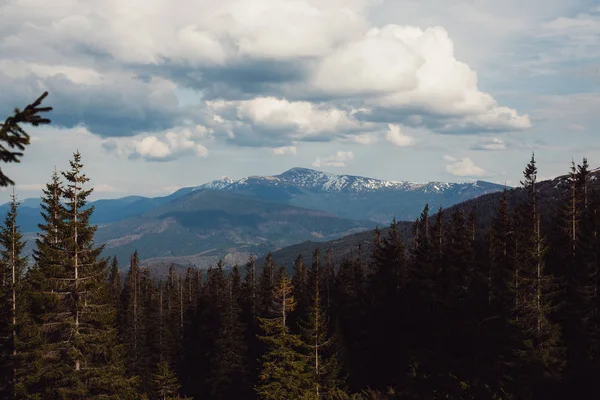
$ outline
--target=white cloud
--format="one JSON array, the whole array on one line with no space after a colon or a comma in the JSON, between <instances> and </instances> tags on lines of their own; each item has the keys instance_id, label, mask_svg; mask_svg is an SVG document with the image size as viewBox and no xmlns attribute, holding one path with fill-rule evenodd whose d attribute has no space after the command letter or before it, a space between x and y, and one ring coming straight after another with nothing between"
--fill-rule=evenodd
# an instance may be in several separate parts
<instances>
[{"instance_id":1,"label":"white cloud","mask_svg":"<svg viewBox=\"0 0 600 400\"><path fill-rule=\"evenodd\" d=\"M322 158L318 157L312 164L313 167L345 167L347 162L354 160L354 155L352 151L338 151L333 155Z\"/></svg>"},{"instance_id":2,"label":"white cloud","mask_svg":"<svg viewBox=\"0 0 600 400\"><path fill-rule=\"evenodd\" d=\"M197 126L193 128L180 128L167 131L162 134L153 135L151 134L144 134L129 138L121 138L109 139L102 142L102 146L106 151L115 153L119 156L127 156L131 158L142 158L147 161L170 161L180 157L186 156L207 157L209 152L205 146L198 141L207 137L209 131L204 126Z\"/></svg>"},{"instance_id":3,"label":"white cloud","mask_svg":"<svg viewBox=\"0 0 600 400\"><path fill-rule=\"evenodd\" d=\"M482 141L471 148L474 150L488 150L492 151L497 150L505 150L506 146L505 142L501 139L497 138L493 138Z\"/></svg>"},{"instance_id":4,"label":"white cloud","mask_svg":"<svg viewBox=\"0 0 600 400\"><path fill-rule=\"evenodd\" d=\"M483 168L476 166L470 158L457 158L450 156L445 156L444 160L450 163L446 165L446 171L451 174L455 176L464 177L479 177L486 176L487 172Z\"/></svg>"},{"instance_id":5,"label":"white cloud","mask_svg":"<svg viewBox=\"0 0 600 400\"><path fill-rule=\"evenodd\" d=\"M386 140L396 147L407 147L412 145L416 142L412 137L407 135L402 131L400 126L396 124L388 124L388 130L386 134Z\"/></svg>"},{"instance_id":6,"label":"white cloud","mask_svg":"<svg viewBox=\"0 0 600 400\"><path fill-rule=\"evenodd\" d=\"M429 115L429 126L442 132L452 132L475 129L486 130L517 130L529 128L531 124L528 116L519 114L516 110L501 106L490 95L479 90L477 84L477 75L468 65L457 60L454 54L454 44L443 27L432 27L425 29L409 26L388 25L381 28L371 28L361 40L346 44L323 60L313 76L313 84L317 89L333 95L363 97L366 105L371 107L376 119L378 112L387 111L386 119L406 118L403 112L423 113Z\"/></svg>"},{"instance_id":7,"label":"white cloud","mask_svg":"<svg viewBox=\"0 0 600 400\"><path fill-rule=\"evenodd\" d=\"M297 154L297 150L295 146L284 146L282 147L274 148L273 150L273 154L276 155L295 155Z\"/></svg>"},{"instance_id":8,"label":"white cloud","mask_svg":"<svg viewBox=\"0 0 600 400\"><path fill-rule=\"evenodd\" d=\"M476 73L466 64L456 60L453 41L442 26L421 27L394 25L375 26L366 19L374 5L381 1L361 0L346 2L338 0L209 0L201 2L185 0L176 3L162 0L141 3L130 0L108 0L101 3L78 0L63 0L49 12L34 0L1 4L0 13L9 19L0 38L0 82L19 75L18 85L36 91L42 86L61 96L61 104L69 104L61 118L68 128L82 121L93 132L108 136L129 136L141 132L162 131L190 119L205 125L214 105L221 101L237 109L237 114L217 116L232 126L223 127L226 139L236 144L261 145L266 131L273 137L275 129L285 130L292 127L298 140L333 140L361 126L351 114L340 108L337 99L350 99L367 112L363 116L374 122L401 122L412 115L420 115L425 126L440 132L526 129L531 125L527 116L497 103L490 95L479 90ZM205 93L200 106L181 109L176 95L177 85ZM9 101L11 93L3 90L0 100ZM277 146L289 144L284 139ZM153 151L161 151L156 143Z\"/></svg>"},{"instance_id":9,"label":"white cloud","mask_svg":"<svg viewBox=\"0 0 600 400\"><path fill-rule=\"evenodd\" d=\"M378 141L376 136L372 134L359 134L354 137L354 141L357 143L364 145L369 145L377 142Z\"/></svg>"},{"instance_id":10,"label":"white cloud","mask_svg":"<svg viewBox=\"0 0 600 400\"><path fill-rule=\"evenodd\" d=\"M263 141L265 145L287 144L296 141L329 140L347 135L357 134L360 130L374 125L357 121L351 114L330 105L318 105L305 101L289 101L285 99L270 97L259 97L251 100L237 101L212 101L207 104L215 115L214 123L215 129L224 129L241 143L250 138L252 142L257 143Z\"/></svg>"}]
</instances>

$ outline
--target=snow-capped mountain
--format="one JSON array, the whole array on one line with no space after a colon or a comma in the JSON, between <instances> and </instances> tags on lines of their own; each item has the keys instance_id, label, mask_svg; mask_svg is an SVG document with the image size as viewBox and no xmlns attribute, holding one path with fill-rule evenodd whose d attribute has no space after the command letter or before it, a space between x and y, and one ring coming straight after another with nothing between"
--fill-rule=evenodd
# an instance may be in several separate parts
<instances>
[{"instance_id":1,"label":"snow-capped mountain","mask_svg":"<svg viewBox=\"0 0 600 400\"><path fill-rule=\"evenodd\" d=\"M423 183L400 181L389 181L357 176L332 174L305 168L293 168L278 175L270 176L252 176L236 180L226 177L191 189L194 190L212 190L225 191L273 202L280 202L301 207L325 211L346 218L387 223L394 217L405 220L415 218L427 203L431 208L442 206L447 207L462 201L486 194L504 190L502 185L481 181L462 183L431 182Z\"/></svg>"},{"instance_id":2,"label":"snow-capped mountain","mask_svg":"<svg viewBox=\"0 0 600 400\"><path fill-rule=\"evenodd\" d=\"M447 191L461 191L481 189L481 194L493 192L503 189L500 185L482 181L463 183L431 182L424 183L403 181L390 181L351 175L340 175L303 168L295 167L279 175L269 176L250 176L236 181L229 177L225 177L200 186L194 189L207 189L233 191L243 190L253 185L280 187L295 187L309 190L315 192L333 193L350 192L356 193L390 191L419 191L425 193L443 193Z\"/></svg>"}]
</instances>

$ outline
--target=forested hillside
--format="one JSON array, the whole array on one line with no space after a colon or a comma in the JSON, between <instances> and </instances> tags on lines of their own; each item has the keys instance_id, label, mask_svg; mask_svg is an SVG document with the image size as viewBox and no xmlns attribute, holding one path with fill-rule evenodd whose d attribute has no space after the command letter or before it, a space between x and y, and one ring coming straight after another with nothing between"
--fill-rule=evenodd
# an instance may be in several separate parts
<instances>
[{"instance_id":1,"label":"forested hillside","mask_svg":"<svg viewBox=\"0 0 600 400\"><path fill-rule=\"evenodd\" d=\"M89 223L94 209L85 206L90 192L79 153L75 153L68 170L54 175L44 192L42 230L36 241L35 265L27 270L22 257L23 239L16 221L18 202L14 199L1 231L0 389L2 398L75 399L173 399L185 397L197 399L523 399L588 398L598 393L600 326L599 314L600 222L600 192L595 186L586 160L573 168L551 201L540 201L547 185L538 183L534 157L525 168L522 189L513 196L490 197L434 214L425 205L421 215L411 226L410 236L401 233L405 226L394 221L384 233L377 230L368 254L359 249L336 263L328 250L323 259L318 249L309 257L296 257L291 275L269 255L261 266L253 259L226 272L220 261L203 276L191 267L183 276L172 268L165 279L159 279L140 265L138 252L132 253L126 274L121 275L117 261L100 258L102 248L94 245L95 227ZM491 216L490 223L478 223L479 216Z\"/></svg>"}]
</instances>

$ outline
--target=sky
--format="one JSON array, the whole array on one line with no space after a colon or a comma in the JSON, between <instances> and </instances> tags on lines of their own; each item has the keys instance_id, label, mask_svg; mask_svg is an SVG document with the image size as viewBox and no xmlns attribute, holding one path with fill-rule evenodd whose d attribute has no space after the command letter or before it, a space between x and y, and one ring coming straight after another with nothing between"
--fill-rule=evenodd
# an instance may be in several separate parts
<instances>
[{"instance_id":1,"label":"sky","mask_svg":"<svg viewBox=\"0 0 600 400\"><path fill-rule=\"evenodd\" d=\"M19 198L37 197L54 169L65 170L74 151L80 150L95 198L112 198L132 194L156 196L228 176L237 179L252 175L275 175L295 166L389 180L465 182L478 179L517 186L524 167L534 150L541 180L568 172L571 161L587 157L594 168L600 165L600 6L595 0L504 0L140 0L3 0L0 4L0 119L34 101L44 90L50 93L44 104L53 107L50 126L27 129L33 139L20 164L1 166L15 182ZM7 201L12 188L0 191L0 200Z\"/></svg>"}]
</instances>

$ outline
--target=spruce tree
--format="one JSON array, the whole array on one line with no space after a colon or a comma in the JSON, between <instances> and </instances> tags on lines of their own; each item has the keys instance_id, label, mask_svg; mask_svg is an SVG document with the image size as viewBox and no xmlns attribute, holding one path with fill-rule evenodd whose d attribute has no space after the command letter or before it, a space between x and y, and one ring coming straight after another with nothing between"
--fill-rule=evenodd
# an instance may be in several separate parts
<instances>
[{"instance_id":1,"label":"spruce tree","mask_svg":"<svg viewBox=\"0 0 600 400\"><path fill-rule=\"evenodd\" d=\"M290 328L297 328L299 316L305 315L307 311L309 304L308 275L308 271L303 259L302 255L299 254L295 259L293 267L294 273L292 277L292 284L294 288L294 294L296 301L296 306L294 312L290 314Z\"/></svg>"},{"instance_id":2,"label":"spruce tree","mask_svg":"<svg viewBox=\"0 0 600 400\"><path fill-rule=\"evenodd\" d=\"M14 115L7 118L4 123L0 123L0 160L5 163L19 163L26 146L30 144L30 137L22 128L21 124L29 124L34 126L45 125L51 122L49 119L41 117L39 114L51 111L53 107L40 107L41 103L47 96L49 92L45 92L34 102L26 106L24 110L15 109ZM0 186L3 187L10 185L14 185L14 182L3 173L0 168ZM16 147L18 151L12 151Z\"/></svg>"},{"instance_id":3,"label":"spruce tree","mask_svg":"<svg viewBox=\"0 0 600 400\"><path fill-rule=\"evenodd\" d=\"M16 382L20 367L18 352L20 348L20 330L24 323L25 299L23 295L23 276L28 260L22 255L25 244L22 234L17 223L18 205L17 199L13 191L11 198L10 208L3 225L0 229L0 349L0 397L10 399L15 398Z\"/></svg>"},{"instance_id":4,"label":"spruce tree","mask_svg":"<svg viewBox=\"0 0 600 400\"><path fill-rule=\"evenodd\" d=\"M31 384L40 390L39 395L44 398L95 398L131 392L130 383L124 379L124 366L120 359L121 350L116 341L115 309L109 294L107 261L99 257L103 247L94 246L94 235L96 228L89 221L94 208L87 206L87 198L92 190L83 188L88 179L82 171L81 155L77 151L70 162L70 169L62 174L66 181L62 196L64 203L59 206L59 224L49 232L43 232L39 242L43 244L38 250L38 262L40 266L40 284L43 307L35 322L43 337L43 344L37 349L44 361L37 373L30 376ZM47 237L59 239L46 246Z\"/></svg>"},{"instance_id":5,"label":"spruce tree","mask_svg":"<svg viewBox=\"0 0 600 400\"><path fill-rule=\"evenodd\" d=\"M239 298L240 292L240 275L238 270L235 266L228 279L227 286L227 292L219 298L220 324L214 346L214 351L211 357L210 381L212 398L219 399L242 398L245 390L247 369L246 362L246 345L244 341L245 328L241 321L241 311Z\"/></svg>"},{"instance_id":6,"label":"spruce tree","mask_svg":"<svg viewBox=\"0 0 600 400\"><path fill-rule=\"evenodd\" d=\"M53 379L52 375L53 371L46 354L50 349L50 345L44 342L45 336L57 337L64 328L64 320L61 316L59 290L64 290L65 284L56 278L66 275L65 255L62 249L62 243L64 238L63 207L61 199L64 188L60 180L60 175L55 169L52 175L51 180L42 191L41 208L42 223L38 225L40 231L36 239L36 246L33 251L34 266L26 272L27 300L27 315L26 336L20 358L23 366L22 374L18 379L18 390L20 396L49 394Z\"/></svg>"},{"instance_id":7,"label":"spruce tree","mask_svg":"<svg viewBox=\"0 0 600 400\"><path fill-rule=\"evenodd\" d=\"M122 335L127 354L127 371L130 376L139 377L145 377L148 373L148 366L144 361L146 350L145 346L147 337L147 333L144 319L145 315L145 306L144 297L142 293L142 272L139 265L139 256L137 250L130 256L130 267L126 277L122 297L123 320Z\"/></svg>"},{"instance_id":8,"label":"spruce tree","mask_svg":"<svg viewBox=\"0 0 600 400\"><path fill-rule=\"evenodd\" d=\"M121 277L118 262L116 256L112 258L109 277L110 291L110 295L117 310L117 314L119 314L120 303L121 289Z\"/></svg>"},{"instance_id":9,"label":"spruce tree","mask_svg":"<svg viewBox=\"0 0 600 400\"><path fill-rule=\"evenodd\" d=\"M315 262L309 272L309 281L308 285L309 303L306 315L300 322L301 337L306 347L308 367L310 371L311 381L310 398L327 398L338 389L340 368L337 357L336 341L329 328L327 301L322 298L322 282L327 280L327 273L322 273L319 269L321 263Z\"/></svg>"},{"instance_id":10,"label":"spruce tree","mask_svg":"<svg viewBox=\"0 0 600 400\"><path fill-rule=\"evenodd\" d=\"M172 400L179 399L179 395L180 385L176 376L170 367L168 362L166 360L158 363L156 367L156 371L153 375L152 382L152 387L153 399L160 400Z\"/></svg>"},{"instance_id":11,"label":"spruce tree","mask_svg":"<svg viewBox=\"0 0 600 400\"><path fill-rule=\"evenodd\" d=\"M262 358L262 363L259 375L259 380L256 391L260 399L272 400L302 399L311 393L310 376L306 358L302 353L302 341L298 336L290 332L287 319L295 306L291 281L285 274L285 270L281 270L276 284L273 290L273 298L268 317L259 317L260 327L264 333L260 338L266 345L266 351Z\"/></svg>"},{"instance_id":12,"label":"spruce tree","mask_svg":"<svg viewBox=\"0 0 600 400\"><path fill-rule=\"evenodd\" d=\"M520 338L520 342L516 349L519 376L518 381L518 392L520 396L526 396L530 393L539 396L552 390L550 383L559 381L563 363L563 349L561 345L559 328L552 318L555 310L557 286L553 276L545 271L546 242L541 231L541 221L537 185L537 169L534 155L524 171L524 179L521 183L526 193L525 200L518 206L516 233L520 248L518 260L518 282L516 315Z\"/></svg>"}]
</instances>

